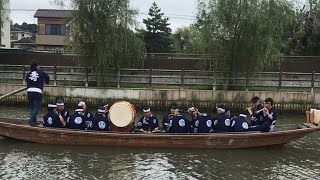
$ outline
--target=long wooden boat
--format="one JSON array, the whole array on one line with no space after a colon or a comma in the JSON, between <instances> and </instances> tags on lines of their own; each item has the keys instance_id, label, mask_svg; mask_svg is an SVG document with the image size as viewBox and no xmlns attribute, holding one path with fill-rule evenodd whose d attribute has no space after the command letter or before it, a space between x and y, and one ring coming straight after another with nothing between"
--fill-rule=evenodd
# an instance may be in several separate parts
<instances>
[{"instance_id":1,"label":"long wooden boat","mask_svg":"<svg viewBox=\"0 0 320 180\"><path fill-rule=\"evenodd\" d=\"M30 142L48 144L75 145L100 146L121 147L136 147L159 148L200 148L221 149L244 148L261 147L268 146L283 145L303 137L306 135L320 130L320 127L308 127L305 125L294 125L278 126L277 131L268 133L253 132L249 133L233 133L199 134L169 134L161 133L157 134L127 133L106 132L86 131L37 127L32 127L20 124L4 122L0 121L0 136L7 137Z\"/></svg>"}]
</instances>

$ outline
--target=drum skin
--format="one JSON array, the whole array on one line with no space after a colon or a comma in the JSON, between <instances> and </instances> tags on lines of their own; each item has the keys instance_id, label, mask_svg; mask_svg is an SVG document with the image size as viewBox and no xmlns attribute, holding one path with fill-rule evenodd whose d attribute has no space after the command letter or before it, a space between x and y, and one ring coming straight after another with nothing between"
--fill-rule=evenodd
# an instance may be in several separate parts
<instances>
[{"instance_id":1,"label":"drum skin","mask_svg":"<svg viewBox=\"0 0 320 180\"><path fill-rule=\"evenodd\" d=\"M109 119L111 123L111 131L120 132L128 132L132 131L134 122L135 121L136 111L134 106L128 102L124 101L121 101L114 103L111 107L109 111Z\"/></svg>"}]
</instances>

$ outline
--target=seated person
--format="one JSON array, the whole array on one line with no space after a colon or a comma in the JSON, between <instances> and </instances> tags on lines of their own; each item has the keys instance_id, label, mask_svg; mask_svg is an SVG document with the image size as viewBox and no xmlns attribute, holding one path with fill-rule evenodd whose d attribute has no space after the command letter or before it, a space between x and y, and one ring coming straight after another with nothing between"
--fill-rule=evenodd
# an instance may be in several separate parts
<instances>
[{"instance_id":1,"label":"seated person","mask_svg":"<svg viewBox=\"0 0 320 180\"><path fill-rule=\"evenodd\" d=\"M260 102L260 101L259 97L256 96L251 99L251 104L252 102L253 107L251 107L247 108L248 112L250 113L251 119L250 125L252 126L261 125L264 123L263 116L263 108L264 108ZM252 110L254 106L255 110L255 111Z\"/></svg>"},{"instance_id":2,"label":"seated person","mask_svg":"<svg viewBox=\"0 0 320 180\"><path fill-rule=\"evenodd\" d=\"M175 104L177 103L172 103L169 110L169 113L164 116L162 120L162 129L163 131L167 131L169 126L170 121L174 116L175 110L177 105Z\"/></svg>"},{"instance_id":3,"label":"seated person","mask_svg":"<svg viewBox=\"0 0 320 180\"><path fill-rule=\"evenodd\" d=\"M57 101L56 105L57 107L57 114L60 116L62 116L66 124L68 118L69 118L70 115L67 109L66 109L63 101Z\"/></svg>"},{"instance_id":4,"label":"seated person","mask_svg":"<svg viewBox=\"0 0 320 180\"><path fill-rule=\"evenodd\" d=\"M87 116L84 116L84 110L82 106L78 106L75 111L75 113L70 116L68 120L68 128L72 129L76 129L85 130L87 128L86 123L87 119L88 120Z\"/></svg>"},{"instance_id":5,"label":"seated person","mask_svg":"<svg viewBox=\"0 0 320 180\"><path fill-rule=\"evenodd\" d=\"M217 116L215 117L214 126L214 131L217 132L230 132L231 130L231 125L232 121L231 118L226 115L225 105L221 105L217 107Z\"/></svg>"},{"instance_id":6,"label":"seated person","mask_svg":"<svg viewBox=\"0 0 320 180\"><path fill-rule=\"evenodd\" d=\"M199 114L201 113L199 113L195 120L195 122L193 126L195 127L194 129L194 133L211 133L213 130L213 121L212 117L211 117L205 113Z\"/></svg>"},{"instance_id":7,"label":"seated person","mask_svg":"<svg viewBox=\"0 0 320 180\"><path fill-rule=\"evenodd\" d=\"M43 118L43 126L46 127L60 128L65 127L65 123L63 117L58 115L56 112L56 110L57 106L53 104L48 104L48 112Z\"/></svg>"},{"instance_id":8,"label":"seated person","mask_svg":"<svg viewBox=\"0 0 320 180\"><path fill-rule=\"evenodd\" d=\"M249 130L249 125L246 120L247 116L245 112L241 112L238 117L234 118L232 122L232 131L235 132L245 132Z\"/></svg>"},{"instance_id":9,"label":"seated person","mask_svg":"<svg viewBox=\"0 0 320 180\"><path fill-rule=\"evenodd\" d=\"M170 120L169 127L167 132L170 133L187 133L192 132L191 128L190 121L182 115L182 110L178 109L176 109L175 112L174 117Z\"/></svg>"},{"instance_id":10,"label":"seated person","mask_svg":"<svg viewBox=\"0 0 320 180\"><path fill-rule=\"evenodd\" d=\"M141 131L145 133L155 132L159 131L159 125L158 121L156 117L152 115L151 109L148 107L143 109L143 117L141 117L138 123L138 127L137 128Z\"/></svg>"},{"instance_id":11,"label":"seated person","mask_svg":"<svg viewBox=\"0 0 320 180\"><path fill-rule=\"evenodd\" d=\"M86 124L87 127L85 128L90 129L92 128L92 122L93 114L87 110L87 107L85 102L84 101L80 101L78 105L79 106L81 106L83 108L84 112L84 116L85 116L87 117Z\"/></svg>"},{"instance_id":12,"label":"seated person","mask_svg":"<svg viewBox=\"0 0 320 180\"><path fill-rule=\"evenodd\" d=\"M107 103L103 103L101 107L104 107L106 112L105 115L108 119L109 109L109 104ZM96 115L99 113L97 112L94 114Z\"/></svg>"},{"instance_id":13,"label":"seated person","mask_svg":"<svg viewBox=\"0 0 320 180\"><path fill-rule=\"evenodd\" d=\"M267 98L264 102L263 116L264 122L262 125L251 126L249 130L252 131L270 132L276 131L275 130L275 126L277 119L277 115L276 111L273 107L273 99L269 98Z\"/></svg>"},{"instance_id":14,"label":"seated person","mask_svg":"<svg viewBox=\"0 0 320 180\"><path fill-rule=\"evenodd\" d=\"M196 121L198 116L202 114L198 111L198 110L193 104L190 108L189 107L187 111L190 115L191 113L191 132L195 133L197 132L197 128L199 128L195 126Z\"/></svg>"},{"instance_id":15,"label":"seated person","mask_svg":"<svg viewBox=\"0 0 320 180\"><path fill-rule=\"evenodd\" d=\"M92 119L92 130L101 131L109 131L110 129L110 124L108 118L106 116L106 112L105 107L100 107L97 112L97 113Z\"/></svg>"}]
</instances>

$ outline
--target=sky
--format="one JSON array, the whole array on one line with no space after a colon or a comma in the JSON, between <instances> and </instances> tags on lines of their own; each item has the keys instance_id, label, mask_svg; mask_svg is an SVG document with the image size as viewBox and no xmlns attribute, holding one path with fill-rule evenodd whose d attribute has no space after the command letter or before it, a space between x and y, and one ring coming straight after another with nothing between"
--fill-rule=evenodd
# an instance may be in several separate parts
<instances>
[{"instance_id":1,"label":"sky","mask_svg":"<svg viewBox=\"0 0 320 180\"><path fill-rule=\"evenodd\" d=\"M167 16L170 18L169 23L171 23L170 27L175 31L178 27L187 26L193 23L195 18L196 12L197 0L130 0L131 6L139 11L139 16L138 14L137 20L139 23L139 27L143 27L142 19L148 18L146 14L154 1L155 1L165 14ZM10 0L10 6L11 12L10 17L13 23L18 23L20 24L24 22L31 23L36 23L36 19L33 17L36 9L58 9L60 8L50 3L50 0ZM31 11L24 11L29 10Z\"/></svg>"}]
</instances>

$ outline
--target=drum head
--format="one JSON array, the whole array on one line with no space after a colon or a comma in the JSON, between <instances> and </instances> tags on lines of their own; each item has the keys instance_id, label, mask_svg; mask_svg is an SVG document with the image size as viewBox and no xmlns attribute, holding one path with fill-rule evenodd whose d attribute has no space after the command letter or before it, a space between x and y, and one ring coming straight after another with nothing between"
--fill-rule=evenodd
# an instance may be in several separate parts
<instances>
[{"instance_id":1,"label":"drum head","mask_svg":"<svg viewBox=\"0 0 320 180\"><path fill-rule=\"evenodd\" d=\"M110 121L116 126L122 128L120 127L125 127L131 124L134 118L134 113L132 109L129 105L121 103L116 103L110 108L109 115Z\"/></svg>"}]
</instances>

